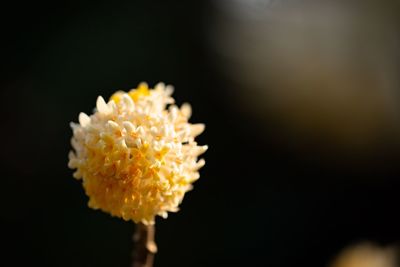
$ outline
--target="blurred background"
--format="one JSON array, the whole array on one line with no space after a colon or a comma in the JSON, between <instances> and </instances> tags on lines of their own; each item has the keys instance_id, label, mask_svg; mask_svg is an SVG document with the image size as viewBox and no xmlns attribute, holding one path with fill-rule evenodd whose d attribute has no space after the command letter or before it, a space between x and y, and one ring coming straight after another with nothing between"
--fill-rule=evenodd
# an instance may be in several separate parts
<instances>
[{"instance_id":1,"label":"blurred background","mask_svg":"<svg viewBox=\"0 0 400 267\"><path fill-rule=\"evenodd\" d=\"M76 121L80 111L91 113L98 95L108 98L114 91L131 89L143 80L153 86L160 81L176 86L174 96L178 104L191 102L194 113L191 122L206 122L206 131L198 139L199 143L209 145L200 179L185 197L179 213L170 215L168 219L157 219L157 241L159 249L154 266L365 266L374 267L399 266L397 245L400 240L400 93L400 4L396 1L214 0L198 1L70 1L18 3L3 6L1 21L2 51L0 89L2 122L0 158L1 165L0 224L1 259L11 266L27 265L54 266L130 266L134 225L87 208L87 197L67 166L71 134L69 121Z\"/></svg>"}]
</instances>

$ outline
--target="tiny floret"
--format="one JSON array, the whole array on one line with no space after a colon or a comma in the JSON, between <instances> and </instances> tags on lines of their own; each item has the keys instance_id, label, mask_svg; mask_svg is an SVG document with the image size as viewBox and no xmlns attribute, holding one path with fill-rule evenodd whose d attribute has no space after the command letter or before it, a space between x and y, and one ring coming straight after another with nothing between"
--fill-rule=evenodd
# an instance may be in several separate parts
<instances>
[{"instance_id":1,"label":"tiny floret","mask_svg":"<svg viewBox=\"0 0 400 267\"><path fill-rule=\"evenodd\" d=\"M207 151L207 146L199 146L194 139L204 131L204 124L191 124L187 121L191 115L191 108L189 104L184 104L179 108L174 104L174 100L171 96L173 89L161 83L157 84L154 89L149 89L146 83L141 83L138 87L127 92L119 91L113 94L107 103L100 95L96 102L96 108L93 114L89 116L84 113L79 114L78 123L70 123L74 133L71 142L73 149L69 154L69 167L76 170L73 176L82 182L85 191L89 198L88 207L102 210L125 220L132 220L137 223L153 224L156 214L166 218L168 212L176 212L186 192L192 188L192 183L199 178L199 170L206 162L202 159L198 160L198 156Z\"/></svg>"}]
</instances>

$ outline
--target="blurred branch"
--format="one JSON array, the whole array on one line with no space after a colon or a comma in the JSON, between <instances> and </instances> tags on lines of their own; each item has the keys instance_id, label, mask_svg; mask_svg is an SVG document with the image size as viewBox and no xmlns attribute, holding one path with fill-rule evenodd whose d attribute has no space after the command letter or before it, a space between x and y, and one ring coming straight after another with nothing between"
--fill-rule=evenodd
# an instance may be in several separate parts
<instances>
[{"instance_id":1,"label":"blurred branch","mask_svg":"<svg viewBox=\"0 0 400 267\"><path fill-rule=\"evenodd\" d=\"M140 223L136 225L135 232L133 236L134 246L132 267L153 267L154 256L157 251L157 247L154 240L155 232L155 225L145 225Z\"/></svg>"}]
</instances>

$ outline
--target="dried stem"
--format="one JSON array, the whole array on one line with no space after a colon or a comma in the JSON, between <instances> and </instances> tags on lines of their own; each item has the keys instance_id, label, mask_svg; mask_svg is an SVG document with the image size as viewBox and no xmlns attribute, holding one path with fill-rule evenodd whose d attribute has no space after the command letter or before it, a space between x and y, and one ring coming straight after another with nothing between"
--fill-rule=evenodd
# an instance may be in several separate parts
<instances>
[{"instance_id":1,"label":"dried stem","mask_svg":"<svg viewBox=\"0 0 400 267\"><path fill-rule=\"evenodd\" d=\"M153 267L154 256L157 251L157 247L154 240L155 232L155 225L145 225L140 223L136 225L135 232L133 236L134 246L132 267Z\"/></svg>"}]
</instances>

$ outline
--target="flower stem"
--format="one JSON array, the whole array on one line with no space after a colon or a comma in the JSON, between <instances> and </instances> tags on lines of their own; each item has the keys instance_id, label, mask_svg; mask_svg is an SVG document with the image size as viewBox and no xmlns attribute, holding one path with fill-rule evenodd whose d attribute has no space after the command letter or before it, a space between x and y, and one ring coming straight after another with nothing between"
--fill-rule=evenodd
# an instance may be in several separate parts
<instances>
[{"instance_id":1,"label":"flower stem","mask_svg":"<svg viewBox=\"0 0 400 267\"><path fill-rule=\"evenodd\" d=\"M154 240L155 232L155 225L145 225L141 223L136 224L135 232L133 236L134 246L132 267L153 267L154 256L157 251L157 247Z\"/></svg>"}]
</instances>

